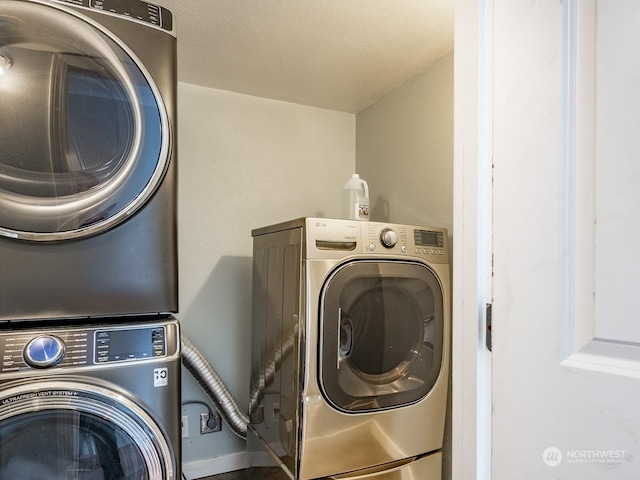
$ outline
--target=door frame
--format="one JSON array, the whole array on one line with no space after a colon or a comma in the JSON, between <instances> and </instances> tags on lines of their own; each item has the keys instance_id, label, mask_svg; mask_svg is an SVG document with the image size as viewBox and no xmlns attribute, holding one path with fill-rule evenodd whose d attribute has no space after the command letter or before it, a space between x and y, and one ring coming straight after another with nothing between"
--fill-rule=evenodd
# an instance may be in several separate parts
<instances>
[{"instance_id":1,"label":"door frame","mask_svg":"<svg viewBox=\"0 0 640 480\"><path fill-rule=\"evenodd\" d=\"M491 26L492 0L455 0L454 109L454 214L453 229L452 334L452 480L487 480L491 479L491 355L486 346L486 319L487 305L491 303L492 217L491 182L492 137L491 126L492 49Z\"/></svg>"}]
</instances>

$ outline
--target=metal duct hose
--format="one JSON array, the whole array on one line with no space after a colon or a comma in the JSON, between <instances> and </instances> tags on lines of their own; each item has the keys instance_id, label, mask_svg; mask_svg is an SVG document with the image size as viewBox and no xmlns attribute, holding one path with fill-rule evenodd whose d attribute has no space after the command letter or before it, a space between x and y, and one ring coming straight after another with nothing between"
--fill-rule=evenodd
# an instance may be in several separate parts
<instances>
[{"instance_id":1,"label":"metal duct hose","mask_svg":"<svg viewBox=\"0 0 640 480\"><path fill-rule=\"evenodd\" d=\"M230 428L232 432L242 439L246 439L247 426L249 422L248 418L238 407L226 386L204 357L191 343L182 333L181 338L182 353L181 356L183 364L198 382L205 392L214 403L219 411L223 419Z\"/></svg>"},{"instance_id":2,"label":"metal duct hose","mask_svg":"<svg viewBox=\"0 0 640 480\"><path fill-rule=\"evenodd\" d=\"M250 391L249 413L256 412L263 397L265 389L265 385L271 384L275 376L276 369L280 367L282 360L288 356L293 350L295 339L298 331L294 328L285 340L283 344L276 344L276 348L271 352L265 361L264 370L262 373L263 380L258 376L252 379Z\"/></svg>"},{"instance_id":3,"label":"metal duct hose","mask_svg":"<svg viewBox=\"0 0 640 480\"><path fill-rule=\"evenodd\" d=\"M181 337L182 353L182 363L193 376L216 406L225 422L235 434L245 440L249 419L239 408L222 380L200 352L194 347L183 333ZM273 382L276 370L284 359L293 351L297 331L294 329L281 345L277 345L266 360L262 379L258 376L252 380L250 391L249 413L255 411L259 405L264 393L265 386Z\"/></svg>"}]
</instances>

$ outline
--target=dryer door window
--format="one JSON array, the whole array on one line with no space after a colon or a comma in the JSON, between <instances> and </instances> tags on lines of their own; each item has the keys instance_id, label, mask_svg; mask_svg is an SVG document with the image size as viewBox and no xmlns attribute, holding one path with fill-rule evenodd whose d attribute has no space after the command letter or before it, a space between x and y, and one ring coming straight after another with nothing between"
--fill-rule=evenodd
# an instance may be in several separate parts
<instances>
[{"instance_id":1,"label":"dryer door window","mask_svg":"<svg viewBox=\"0 0 640 480\"><path fill-rule=\"evenodd\" d=\"M175 478L173 455L160 430L144 411L115 392L66 382L41 382L42 388L29 384L7 389L0 394L0 478L27 480L107 480L167 480Z\"/></svg>"},{"instance_id":2,"label":"dryer door window","mask_svg":"<svg viewBox=\"0 0 640 480\"><path fill-rule=\"evenodd\" d=\"M435 274L426 265L409 262L380 261L354 261L339 268L326 282L322 292L320 312L320 382L322 390L328 401L338 409L349 412L360 412L397 407L418 401L427 395L437 380L442 362L444 321L444 309L442 288Z\"/></svg>"},{"instance_id":3,"label":"dryer door window","mask_svg":"<svg viewBox=\"0 0 640 480\"><path fill-rule=\"evenodd\" d=\"M93 21L54 3L35 3L11 0L0 0L0 235L36 241L60 240L94 234L111 227L131 216L155 190L165 173L169 146L167 116L154 83L128 47Z\"/></svg>"}]
</instances>

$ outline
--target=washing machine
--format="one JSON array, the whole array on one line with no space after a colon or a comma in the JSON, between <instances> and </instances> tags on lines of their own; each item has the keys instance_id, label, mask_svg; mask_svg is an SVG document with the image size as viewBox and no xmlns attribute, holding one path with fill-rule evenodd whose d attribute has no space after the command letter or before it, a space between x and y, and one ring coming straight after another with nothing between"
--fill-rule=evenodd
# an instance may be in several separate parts
<instances>
[{"instance_id":1,"label":"washing machine","mask_svg":"<svg viewBox=\"0 0 640 480\"><path fill-rule=\"evenodd\" d=\"M442 228L315 218L306 218L253 230L252 376L248 449L252 472L277 464L289 479L304 480L324 477L440 480L449 370L450 300L450 269L446 230Z\"/></svg>"},{"instance_id":2,"label":"washing machine","mask_svg":"<svg viewBox=\"0 0 640 480\"><path fill-rule=\"evenodd\" d=\"M94 317L176 312L177 308L176 197L176 40L173 17L169 10L140 0L0 0L0 245L0 321Z\"/></svg>"},{"instance_id":3,"label":"washing machine","mask_svg":"<svg viewBox=\"0 0 640 480\"><path fill-rule=\"evenodd\" d=\"M40 480L176 480L180 478L180 358L179 324L174 318L153 322L120 322L105 324L51 326L28 326L15 330L0 330L0 473L1 479Z\"/></svg>"}]
</instances>

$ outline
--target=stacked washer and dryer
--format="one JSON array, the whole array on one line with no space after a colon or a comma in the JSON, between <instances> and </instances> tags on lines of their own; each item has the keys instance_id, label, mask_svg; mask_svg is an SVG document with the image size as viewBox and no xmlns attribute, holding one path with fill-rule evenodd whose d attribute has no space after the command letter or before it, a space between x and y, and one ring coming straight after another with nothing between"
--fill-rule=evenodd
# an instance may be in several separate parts
<instances>
[{"instance_id":1,"label":"stacked washer and dryer","mask_svg":"<svg viewBox=\"0 0 640 480\"><path fill-rule=\"evenodd\" d=\"M440 480L449 370L450 300L450 271L446 229L439 228L316 218L306 218L254 230L253 293L252 387L247 437L251 471L258 479L266 466L272 475L299 480L322 478L389 480Z\"/></svg>"},{"instance_id":2,"label":"stacked washer and dryer","mask_svg":"<svg viewBox=\"0 0 640 480\"><path fill-rule=\"evenodd\" d=\"M177 479L180 475L180 337L178 321L171 316L177 309L176 195L176 40L171 11L141 0L0 0L0 445L0 479L147 480Z\"/></svg>"}]
</instances>

